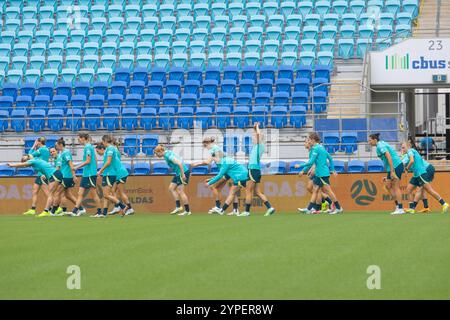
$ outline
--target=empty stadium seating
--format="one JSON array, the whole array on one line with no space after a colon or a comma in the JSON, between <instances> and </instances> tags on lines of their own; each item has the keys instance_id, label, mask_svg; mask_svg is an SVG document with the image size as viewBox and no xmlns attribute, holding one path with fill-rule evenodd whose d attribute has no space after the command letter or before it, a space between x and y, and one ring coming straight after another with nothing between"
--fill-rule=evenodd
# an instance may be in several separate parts
<instances>
[{"instance_id":1,"label":"empty stadium seating","mask_svg":"<svg viewBox=\"0 0 450 320\"><path fill-rule=\"evenodd\" d=\"M192 115L199 115L202 127L236 125L240 127L252 124L244 109L237 108L239 119L228 123L214 120L221 103L220 94L231 94L233 100L230 115L235 116L238 94L247 92L253 96L249 115L253 114L258 94L269 94L269 120L264 124L276 127L305 125L301 118L304 110L293 106L296 99L307 99L302 105L317 113L326 111L327 87L321 87L325 92L311 90L311 86L329 81L335 58L362 58L369 44L389 45L400 39L410 36L412 23L418 14L418 0L322 1L245 1L241 3L228 1L148 1L144 0L103 2L86 0L70 1L45 0L20 2L4 0L1 13L4 22L0 27L0 83L1 91L0 110L8 110L10 118L13 109L25 104L25 108L61 109L66 117L72 107L82 109L81 124L90 130L123 128L130 131L137 128L172 127L192 128L193 124ZM19 120L15 122L1 120L1 129L19 131L46 129L54 131L79 129L79 123L68 119L60 120L60 111L50 113L51 123L28 119L32 111L26 111L25 128ZM128 106L136 107L138 117L142 115L142 109L146 109L145 120L138 121L131 118L137 114L129 110L125 112L128 120L105 124L97 121L98 112L87 111L95 106L103 116L104 110L113 105L119 107L119 115ZM172 102L175 114L188 103L193 110L183 109L183 117L172 123L163 120L163 126L151 119L155 115L146 108L152 105L159 117L159 107L167 101ZM214 101L210 96L211 115L207 109L197 110L205 94L214 94ZM281 105L288 94L287 111ZM380 41L388 37L392 38L392 42ZM264 117L264 110L258 109L258 114ZM20 119L20 113L14 113L14 119ZM315 105L308 105L313 97ZM80 114L71 110L69 115ZM21 96L30 97L26 102Z\"/></svg>"}]
</instances>

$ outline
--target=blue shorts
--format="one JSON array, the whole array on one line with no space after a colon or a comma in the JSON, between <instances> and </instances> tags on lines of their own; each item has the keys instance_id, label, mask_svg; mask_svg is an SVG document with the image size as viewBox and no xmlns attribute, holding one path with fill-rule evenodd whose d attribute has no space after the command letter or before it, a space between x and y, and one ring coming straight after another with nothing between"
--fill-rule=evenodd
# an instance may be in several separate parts
<instances>
[{"instance_id":1,"label":"blue shorts","mask_svg":"<svg viewBox=\"0 0 450 320\"><path fill-rule=\"evenodd\" d=\"M126 177L116 178L118 179L114 182L117 184L126 184L128 176L124 176Z\"/></svg>"},{"instance_id":2,"label":"blue shorts","mask_svg":"<svg viewBox=\"0 0 450 320\"><path fill-rule=\"evenodd\" d=\"M430 183L434 180L435 168L430 164L427 168L425 173L417 177L415 177L411 178L410 182L413 186L420 187L428 183Z\"/></svg>"},{"instance_id":3,"label":"blue shorts","mask_svg":"<svg viewBox=\"0 0 450 320\"><path fill-rule=\"evenodd\" d=\"M250 169L249 168L248 173L250 180L254 182L255 183L260 183L261 181L261 170L257 169Z\"/></svg>"},{"instance_id":4,"label":"blue shorts","mask_svg":"<svg viewBox=\"0 0 450 320\"><path fill-rule=\"evenodd\" d=\"M41 178L41 176L40 176L36 177L36 178L34 182L35 184L40 186L44 185L48 185L48 180L45 178Z\"/></svg>"},{"instance_id":5,"label":"blue shorts","mask_svg":"<svg viewBox=\"0 0 450 320\"><path fill-rule=\"evenodd\" d=\"M89 177L82 177L80 185L81 188L87 189L92 188L96 188L97 178L97 176L91 176Z\"/></svg>"},{"instance_id":6,"label":"blue shorts","mask_svg":"<svg viewBox=\"0 0 450 320\"><path fill-rule=\"evenodd\" d=\"M190 175L190 171L185 171L186 180L184 182L179 174L173 177L172 182L178 186L183 185L187 185L189 183Z\"/></svg>"},{"instance_id":7,"label":"blue shorts","mask_svg":"<svg viewBox=\"0 0 450 320\"><path fill-rule=\"evenodd\" d=\"M329 176L324 177L320 177L314 176L313 180L313 184L319 186L319 187L323 187L325 185L330 185L330 183Z\"/></svg>"},{"instance_id":8,"label":"blue shorts","mask_svg":"<svg viewBox=\"0 0 450 320\"><path fill-rule=\"evenodd\" d=\"M396 167L394 171L395 171L395 173L399 180L400 180L402 175L404 171L404 164L402 163L400 164ZM387 174L387 179L391 180L391 174L389 171Z\"/></svg>"},{"instance_id":9,"label":"blue shorts","mask_svg":"<svg viewBox=\"0 0 450 320\"><path fill-rule=\"evenodd\" d=\"M65 189L73 188L75 185L74 179L72 178L63 178L62 185Z\"/></svg>"},{"instance_id":10,"label":"blue shorts","mask_svg":"<svg viewBox=\"0 0 450 320\"><path fill-rule=\"evenodd\" d=\"M102 185L103 187L107 186L111 187L115 184L116 180L116 176L103 176L102 181Z\"/></svg>"},{"instance_id":11,"label":"blue shorts","mask_svg":"<svg viewBox=\"0 0 450 320\"><path fill-rule=\"evenodd\" d=\"M63 178L62 173L58 170L54 172L52 176L48 179L49 183L50 183L54 182L61 183L63 182Z\"/></svg>"},{"instance_id":12,"label":"blue shorts","mask_svg":"<svg viewBox=\"0 0 450 320\"><path fill-rule=\"evenodd\" d=\"M236 186L242 187L246 187L246 184L247 180L243 180L239 181L233 181L233 185Z\"/></svg>"}]
</instances>

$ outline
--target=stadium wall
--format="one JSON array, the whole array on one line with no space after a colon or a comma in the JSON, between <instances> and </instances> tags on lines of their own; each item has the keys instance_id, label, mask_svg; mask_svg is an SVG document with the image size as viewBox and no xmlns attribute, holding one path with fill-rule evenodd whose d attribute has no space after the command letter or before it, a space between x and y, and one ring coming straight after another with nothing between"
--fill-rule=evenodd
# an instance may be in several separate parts
<instances>
[{"instance_id":1,"label":"stadium wall","mask_svg":"<svg viewBox=\"0 0 450 320\"><path fill-rule=\"evenodd\" d=\"M346 211L368 211L393 210L392 199L382 185L382 178L386 175L381 173L367 173L365 174L340 174L337 178L331 177L331 183L341 203ZM173 176L131 176L128 180L126 190L137 213L166 213L173 209L173 201L167 189ZM296 212L298 207L305 207L309 201L309 195L306 189L308 178L295 175L268 175L263 178L262 188L278 212ZM0 215L20 214L28 209L31 201L32 189L34 178L16 177L18 178L0 178ZM204 184L205 176L192 176L187 189L193 213L207 212L214 204L212 193ZM447 185L450 178L450 172L440 172L436 175L433 185L445 200L450 198L450 190ZM266 210L260 200L255 198L253 212L262 212ZM406 192L406 185L410 177L408 174L408 179L403 179L401 185L404 202L409 201ZM42 192L38 203L38 211L43 209L45 199ZM87 208L93 208L94 204L92 199L86 199L83 204ZM432 208L439 208L437 203L433 198L430 202ZM244 192L239 197L241 209L244 202ZM227 186L223 191L224 196L229 191ZM67 207L72 209L72 203ZM100 196L102 194L99 187ZM77 191L76 187L73 192Z\"/></svg>"}]
</instances>

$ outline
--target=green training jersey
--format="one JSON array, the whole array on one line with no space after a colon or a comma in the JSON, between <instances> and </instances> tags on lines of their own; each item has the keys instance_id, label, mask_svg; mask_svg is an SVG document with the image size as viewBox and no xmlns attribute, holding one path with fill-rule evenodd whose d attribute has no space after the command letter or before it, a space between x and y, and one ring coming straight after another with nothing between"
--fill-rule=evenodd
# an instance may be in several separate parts
<instances>
[{"instance_id":1,"label":"green training jersey","mask_svg":"<svg viewBox=\"0 0 450 320\"><path fill-rule=\"evenodd\" d=\"M41 147L36 150L33 150L33 149L29 151L29 154L33 156L33 158L41 159L42 160L46 162L48 162L50 158L50 153L49 149L45 146Z\"/></svg>"},{"instance_id":2,"label":"green training jersey","mask_svg":"<svg viewBox=\"0 0 450 320\"><path fill-rule=\"evenodd\" d=\"M116 168L117 164L116 163L116 157L117 159L116 150L117 150L115 146L109 145L106 149L104 154L103 163L104 166L107 161L109 157L111 157L111 161L109 166L104 170L102 175L105 176L115 176L117 175Z\"/></svg>"},{"instance_id":3,"label":"green training jersey","mask_svg":"<svg viewBox=\"0 0 450 320\"><path fill-rule=\"evenodd\" d=\"M303 172L307 172L315 164L315 176L320 177L326 177L330 176L330 173L335 171L334 164L333 160L331 156L326 150L324 146L320 144L315 144L310 151L310 157L307 163L304 165Z\"/></svg>"},{"instance_id":4,"label":"green training jersey","mask_svg":"<svg viewBox=\"0 0 450 320\"><path fill-rule=\"evenodd\" d=\"M61 160L61 165L60 170L63 176L63 178L73 178L73 176L72 171L70 166L70 162L73 161L72 155L70 151L66 149L64 149L59 156L59 157Z\"/></svg>"},{"instance_id":5,"label":"green training jersey","mask_svg":"<svg viewBox=\"0 0 450 320\"><path fill-rule=\"evenodd\" d=\"M96 176L97 174L97 163L96 159L95 150L91 143L89 143L84 146L83 157L83 161L86 161L88 156L90 156L91 160L91 162L85 166L83 168L83 177L87 177Z\"/></svg>"},{"instance_id":6,"label":"green training jersey","mask_svg":"<svg viewBox=\"0 0 450 320\"><path fill-rule=\"evenodd\" d=\"M189 170L189 168L183 161L181 157L172 151L171 150L167 150L164 154L164 158L169 167L177 174L175 175L179 175L181 174L179 166L175 163L173 162L177 160L182 163L183 169L185 172Z\"/></svg>"},{"instance_id":7,"label":"green training jersey","mask_svg":"<svg viewBox=\"0 0 450 320\"><path fill-rule=\"evenodd\" d=\"M379 141L377 144L376 149L377 155L383 162L385 166L386 170L386 172L390 172L391 170L389 163L386 157L386 153L389 153L392 159L393 164L394 168L392 168L392 171L393 170L402 163L402 161L400 157L390 145L384 141Z\"/></svg>"},{"instance_id":8,"label":"green training jersey","mask_svg":"<svg viewBox=\"0 0 450 320\"><path fill-rule=\"evenodd\" d=\"M52 176L57 170L49 163L45 161L38 158L34 158L32 159L27 161L28 164L32 166L34 170L43 175L48 179L52 177Z\"/></svg>"},{"instance_id":9,"label":"green training jersey","mask_svg":"<svg viewBox=\"0 0 450 320\"><path fill-rule=\"evenodd\" d=\"M220 169L218 174L208 182L208 185L212 185L221 179L227 174L234 182L243 181L248 181L248 170L242 165L238 163L235 159L227 157L223 157L220 164Z\"/></svg>"},{"instance_id":10,"label":"green training jersey","mask_svg":"<svg viewBox=\"0 0 450 320\"><path fill-rule=\"evenodd\" d=\"M418 177L425 173L426 173L429 163L423 159L416 149L409 149L407 153L408 163L405 165L408 165L410 161L409 158L412 156L414 158L414 162L410 169L411 171L412 169L413 175L414 177Z\"/></svg>"},{"instance_id":11,"label":"green training jersey","mask_svg":"<svg viewBox=\"0 0 450 320\"><path fill-rule=\"evenodd\" d=\"M265 152L265 148L264 144L260 143L253 145L253 146L250 152L249 159L248 168L250 169L254 169L261 170L260 162L262 154Z\"/></svg>"},{"instance_id":12,"label":"green training jersey","mask_svg":"<svg viewBox=\"0 0 450 320\"><path fill-rule=\"evenodd\" d=\"M116 157L115 161L117 177L119 179L121 179L128 176L129 175L128 171L124 166L122 163L121 159L121 155L120 152L117 147L115 147L116 151Z\"/></svg>"},{"instance_id":13,"label":"green training jersey","mask_svg":"<svg viewBox=\"0 0 450 320\"><path fill-rule=\"evenodd\" d=\"M58 155L56 159L54 160L54 164L55 168L60 169L61 169L62 161L61 157L61 153L58 153Z\"/></svg>"}]
</instances>

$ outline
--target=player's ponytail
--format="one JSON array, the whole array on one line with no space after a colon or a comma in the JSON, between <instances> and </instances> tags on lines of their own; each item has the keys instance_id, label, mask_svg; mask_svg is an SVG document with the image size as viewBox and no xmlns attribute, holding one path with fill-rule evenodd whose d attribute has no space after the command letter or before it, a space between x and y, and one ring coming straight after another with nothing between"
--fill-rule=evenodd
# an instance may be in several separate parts
<instances>
[{"instance_id":1,"label":"player's ponytail","mask_svg":"<svg viewBox=\"0 0 450 320\"><path fill-rule=\"evenodd\" d=\"M111 135L104 135L102 138L103 143L112 144L113 144L115 140L113 136Z\"/></svg>"},{"instance_id":2,"label":"player's ponytail","mask_svg":"<svg viewBox=\"0 0 450 320\"><path fill-rule=\"evenodd\" d=\"M44 137L40 137L36 140L43 145L46 145L46 138Z\"/></svg>"},{"instance_id":3,"label":"player's ponytail","mask_svg":"<svg viewBox=\"0 0 450 320\"><path fill-rule=\"evenodd\" d=\"M32 159L32 156L30 155L23 155L21 159L22 164L23 163L26 162L31 159Z\"/></svg>"},{"instance_id":4,"label":"player's ponytail","mask_svg":"<svg viewBox=\"0 0 450 320\"><path fill-rule=\"evenodd\" d=\"M369 134L370 139L380 141L380 133L375 133L370 135Z\"/></svg>"},{"instance_id":5,"label":"player's ponytail","mask_svg":"<svg viewBox=\"0 0 450 320\"><path fill-rule=\"evenodd\" d=\"M154 154L161 154L165 152L165 148L164 146L160 144L160 145L157 146L154 150Z\"/></svg>"}]
</instances>

